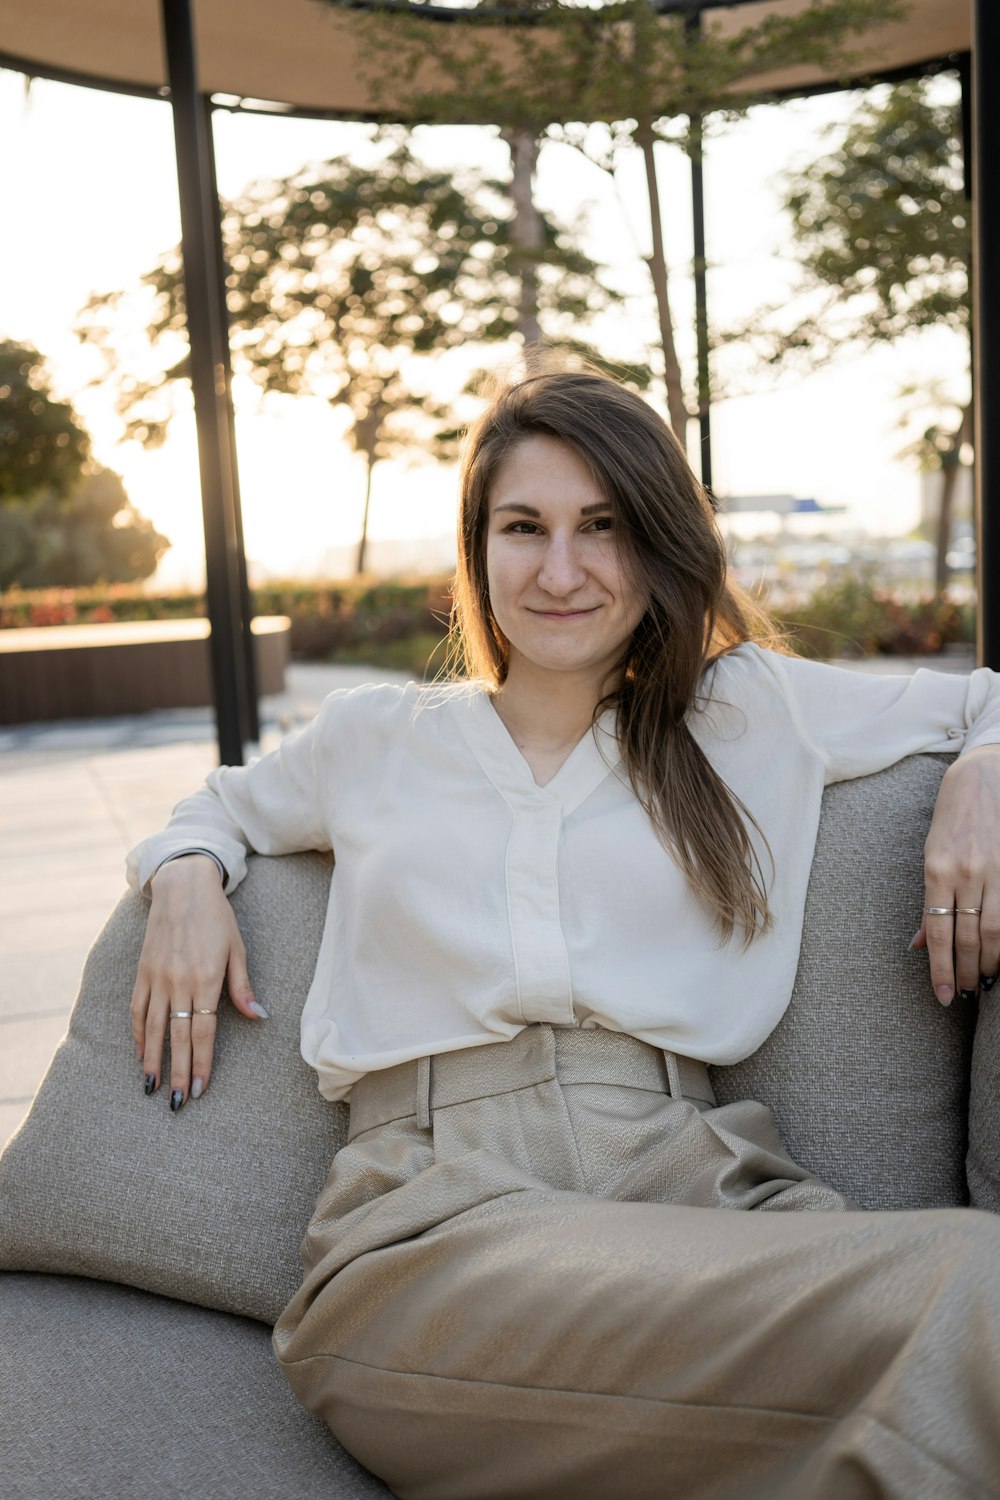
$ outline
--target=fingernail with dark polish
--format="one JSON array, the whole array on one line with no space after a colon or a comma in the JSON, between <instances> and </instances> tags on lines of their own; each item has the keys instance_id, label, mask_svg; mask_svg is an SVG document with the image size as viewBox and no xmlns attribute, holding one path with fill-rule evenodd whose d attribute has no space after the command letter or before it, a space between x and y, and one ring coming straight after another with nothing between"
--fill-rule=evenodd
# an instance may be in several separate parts
<instances>
[{"instance_id":1,"label":"fingernail with dark polish","mask_svg":"<svg viewBox=\"0 0 1000 1500\"><path fill-rule=\"evenodd\" d=\"M144 1091L147 1096L151 1095L154 1091L156 1086L156 1081L155 1074L146 1074L144 1081Z\"/></svg>"},{"instance_id":2,"label":"fingernail with dark polish","mask_svg":"<svg viewBox=\"0 0 1000 1500\"><path fill-rule=\"evenodd\" d=\"M997 975L980 975L980 987L983 992L987 992L992 989L997 980Z\"/></svg>"},{"instance_id":3,"label":"fingernail with dark polish","mask_svg":"<svg viewBox=\"0 0 1000 1500\"><path fill-rule=\"evenodd\" d=\"M180 1109L184 1102L184 1095L182 1091L178 1090L174 1090L171 1094L170 1103L170 1108L172 1112L176 1112Z\"/></svg>"},{"instance_id":4,"label":"fingernail with dark polish","mask_svg":"<svg viewBox=\"0 0 1000 1500\"><path fill-rule=\"evenodd\" d=\"M968 1002L975 1001L977 992L976 990L966 989L961 989L959 992L961 1000Z\"/></svg>"}]
</instances>

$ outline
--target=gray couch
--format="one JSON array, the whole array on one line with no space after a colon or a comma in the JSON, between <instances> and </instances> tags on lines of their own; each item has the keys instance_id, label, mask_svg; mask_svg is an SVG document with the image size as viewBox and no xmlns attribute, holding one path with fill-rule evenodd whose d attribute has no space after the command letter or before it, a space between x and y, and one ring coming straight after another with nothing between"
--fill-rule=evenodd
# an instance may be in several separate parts
<instances>
[{"instance_id":1,"label":"gray couch","mask_svg":"<svg viewBox=\"0 0 1000 1500\"><path fill-rule=\"evenodd\" d=\"M234 903L248 946L251 976L272 1020L255 1027L226 1007L220 1021L216 1072L206 1096L171 1116L164 1092L146 1099L129 1035L128 1004L147 912L143 902L126 895L92 949L70 1025L27 1119L0 1159L0 1415L0 1492L5 1500L59 1500L70 1496L209 1495L218 1500L334 1500L387 1494L290 1395L272 1359L268 1328L298 1283L298 1243L344 1130L346 1110L322 1102L297 1047L298 1020L317 950L331 865L323 855L254 860ZM931 997L925 955L907 951L922 908L922 847L944 761L925 755L827 792L808 898L805 935L793 1003L778 1029L753 1058L713 1074L720 1100L755 1097L771 1104L790 1152L868 1209L963 1205L1000 1206L996 1154L1000 1002L984 1002L973 1055L975 1013L959 1002L944 1010Z\"/></svg>"}]
</instances>

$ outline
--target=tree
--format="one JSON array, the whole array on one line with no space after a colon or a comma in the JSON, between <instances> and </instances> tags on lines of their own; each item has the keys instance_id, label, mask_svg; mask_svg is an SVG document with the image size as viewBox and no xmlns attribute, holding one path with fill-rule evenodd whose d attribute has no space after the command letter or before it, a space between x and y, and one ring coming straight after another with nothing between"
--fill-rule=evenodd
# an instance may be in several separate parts
<instances>
[{"instance_id":1,"label":"tree","mask_svg":"<svg viewBox=\"0 0 1000 1500\"><path fill-rule=\"evenodd\" d=\"M811 371L834 357L902 340L928 328L947 328L966 334L970 316L968 272L972 208L965 195L960 121L956 104L935 99L932 85L921 79L866 95L847 124L830 128L836 143L828 153L788 176L784 196L799 273L797 292L806 298L807 314L789 319L788 304L758 309L744 325L727 331L723 339L752 347L764 368ZM934 382L922 394L941 414L955 407L950 429L933 419L907 452L941 474L937 574L939 590L946 585L951 506L961 447L971 439L971 409L967 399L955 401ZM921 395L910 387L900 393L909 401Z\"/></svg>"},{"instance_id":2,"label":"tree","mask_svg":"<svg viewBox=\"0 0 1000 1500\"><path fill-rule=\"evenodd\" d=\"M97 466L84 473L66 495L46 488L25 499L0 506L0 589L16 584L26 588L55 586L76 587L100 583L131 582L151 576L169 543L131 503L118 474Z\"/></svg>"},{"instance_id":3,"label":"tree","mask_svg":"<svg viewBox=\"0 0 1000 1500\"><path fill-rule=\"evenodd\" d=\"M459 178L420 162L397 132L380 162L365 167L342 159L301 171L286 180L253 184L224 210L223 225L234 374L249 374L264 393L315 395L348 412L347 437L365 459L366 499L357 570L363 571L372 468L379 459L420 453L441 457L463 418L455 404L432 395L428 388L444 354L474 346L504 345L508 355L519 316L518 266L504 184L470 171ZM172 389L188 375L181 259L174 251L142 279L154 305L147 329L153 370L141 377L130 371L120 378L118 402L128 435L146 443L161 441L170 418ZM545 263L538 282L538 305L549 343L579 357L600 358L580 334L594 314L610 306L619 295L601 281L596 264L576 248L570 235L542 217ZM80 332L112 349L115 311L122 293L93 298L81 317Z\"/></svg>"},{"instance_id":4,"label":"tree","mask_svg":"<svg viewBox=\"0 0 1000 1500\"><path fill-rule=\"evenodd\" d=\"M0 340L0 589L18 583L25 587L131 581L149 576L169 544L131 504L118 475L93 462L90 439L69 402L54 399L43 356L31 346Z\"/></svg>"},{"instance_id":5,"label":"tree","mask_svg":"<svg viewBox=\"0 0 1000 1500\"><path fill-rule=\"evenodd\" d=\"M0 341L0 504L21 499L44 487L61 496L77 482L90 455L90 438L79 423L70 403L54 400L42 357L34 347L10 341Z\"/></svg>"},{"instance_id":6,"label":"tree","mask_svg":"<svg viewBox=\"0 0 1000 1500\"><path fill-rule=\"evenodd\" d=\"M378 16L366 18L366 79L375 108L390 97L413 117L437 122L483 120L497 124L511 148L515 172L515 230L525 271L521 325L530 329L531 268L545 259L534 229L530 188L539 139L544 135L573 144L613 177L624 153L641 150L649 195L652 253L647 260L657 309L668 410L676 436L684 445L689 409L674 339L655 152L656 142L666 139L698 152L702 117L713 111L733 119L761 100L760 77L779 69L812 64L829 74L848 76L854 62L850 43L860 32L899 18L906 8L890 0L816 0L796 15L768 15L733 32L692 25L684 12L664 16L649 0L618 0L595 6L551 0L511 0L502 9L513 24L501 29L493 3L463 8L461 24L433 24L420 14L421 4L403 5L397 0L372 0ZM586 127L598 121L608 127L602 147L593 152ZM332 6L351 6L355 0L324 0Z\"/></svg>"}]
</instances>

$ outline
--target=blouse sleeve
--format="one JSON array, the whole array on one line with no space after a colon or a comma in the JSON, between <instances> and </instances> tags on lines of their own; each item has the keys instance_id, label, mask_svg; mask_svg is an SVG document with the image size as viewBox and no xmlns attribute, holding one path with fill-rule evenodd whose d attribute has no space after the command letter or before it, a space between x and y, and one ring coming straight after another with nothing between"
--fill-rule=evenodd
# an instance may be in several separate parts
<instances>
[{"instance_id":1,"label":"blouse sleeve","mask_svg":"<svg viewBox=\"0 0 1000 1500\"><path fill-rule=\"evenodd\" d=\"M923 752L962 754L981 745L1000 744L1000 673L982 667L967 675L920 669L910 676L867 673L761 650L760 654L779 681L800 735L824 764L826 784L881 771L906 756Z\"/></svg>"},{"instance_id":2,"label":"blouse sleeve","mask_svg":"<svg viewBox=\"0 0 1000 1500\"><path fill-rule=\"evenodd\" d=\"M150 879L165 861L177 855L197 850L215 856L226 872L225 891L232 892L245 876L247 852L276 855L311 849L328 850L331 846L324 812L320 772L321 748L345 692L337 692L327 697L316 718L298 732L286 738L276 750L244 767L220 767L211 772L202 788L176 805L165 830L142 841L126 857L127 880L132 889L148 897Z\"/></svg>"}]
</instances>

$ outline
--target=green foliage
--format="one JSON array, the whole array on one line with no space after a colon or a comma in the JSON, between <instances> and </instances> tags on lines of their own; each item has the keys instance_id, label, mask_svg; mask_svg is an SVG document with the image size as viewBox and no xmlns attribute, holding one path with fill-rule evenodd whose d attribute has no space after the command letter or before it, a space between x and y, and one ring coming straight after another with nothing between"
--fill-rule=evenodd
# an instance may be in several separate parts
<instances>
[{"instance_id":1,"label":"green foliage","mask_svg":"<svg viewBox=\"0 0 1000 1500\"><path fill-rule=\"evenodd\" d=\"M52 488L35 492L29 499L0 506L0 588L7 589L16 583L28 589L54 585L84 585L139 580L151 575L169 543L131 504L118 475L102 467L83 474L65 495Z\"/></svg>"},{"instance_id":2,"label":"green foliage","mask_svg":"<svg viewBox=\"0 0 1000 1500\"><path fill-rule=\"evenodd\" d=\"M518 317L519 262L512 243L507 185L471 170L459 176L426 166L398 136L378 165L360 166L346 158L303 170L286 180L254 183L225 209L223 224L234 373L248 373L264 392L316 395L350 410L348 436L373 462L385 457L434 456L463 418L462 412L421 392L441 355L471 345L510 345ZM170 387L188 377L182 263L174 251L142 279L154 307L147 331L156 368L151 376L128 372L121 378L118 404L129 436L148 444L162 441L171 414ZM547 219L539 301L552 345L575 344L589 319L618 300L568 234ZM80 319L80 333L111 350L119 293L93 298Z\"/></svg>"},{"instance_id":3,"label":"green foliage","mask_svg":"<svg viewBox=\"0 0 1000 1500\"><path fill-rule=\"evenodd\" d=\"M287 615L291 620L290 646L294 660L358 661L422 672L427 657L444 638L451 606L450 578L355 580L326 584L289 582L269 584L254 590L255 611L261 615ZM88 590L43 590L11 589L0 602L0 629L127 620L181 619L205 615L204 595L188 592L169 595L148 595L133 586Z\"/></svg>"},{"instance_id":4,"label":"green foliage","mask_svg":"<svg viewBox=\"0 0 1000 1500\"><path fill-rule=\"evenodd\" d=\"M63 497L78 480L90 455L90 437L78 423L71 404L53 399L42 356L33 347L9 341L0 341L0 503L22 501L43 488L56 497Z\"/></svg>"},{"instance_id":5,"label":"green foliage","mask_svg":"<svg viewBox=\"0 0 1000 1500\"><path fill-rule=\"evenodd\" d=\"M405 7L376 0L366 20L365 79L374 107L389 96L413 117L432 121L484 122L543 133L549 125L577 122L637 123L658 121L663 134L677 140L677 122L717 110L736 115L761 99L759 76L772 71L811 64L845 79L857 68L851 40L863 31L903 16L906 7L891 0L816 0L796 15L770 14L724 35L708 21L699 31L686 26L683 14L662 15L646 0L618 0L594 6L548 0L517 0L506 8L510 24L500 27L494 5L464 7L460 23L434 24L421 15L420 3ZM324 0L333 7L349 7L353 0Z\"/></svg>"},{"instance_id":6,"label":"green foliage","mask_svg":"<svg viewBox=\"0 0 1000 1500\"><path fill-rule=\"evenodd\" d=\"M444 638L451 604L450 580L438 579L429 581L385 580L357 580L323 587L314 585L268 585L254 593L257 612L289 615L291 622L291 650L296 659L324 661L339 660L385 662L385 657L367 654L411 640L416 635Z\"/></svg>"},{"instance_id":7,"label":"green foliage","mask_svg":"<svg viewBox=\"0 0 1000 1500\"><path fill-rule=\"evenodd\" d=\"M781 628L787 632L790 645L801 655L822 659L838 656L912 655L935 654L953 645L975 642L975 617L973 605L961 605L941 596L931 596L915 601L903 600L877 583L877 569L868 568L824 585L806 601L773 611Z\"/></svg>"},{"instance_id":8,"label":"green foliage","mask_svg":"<svg viewBox=\"0 0 1000 1500\"><path fill-rule=\"evenodd\" d=\"M972 208L964 193L958 104L934 102L928 80L917 80L865 95L847 126L830 127L836 143L828 153L787 177L784 206L790 217L793 252L802 271L798 291L812 295L814 304L808 316L789 326L785 305L762 309L742 328L730 330L725 340L751 343L761 360L772 366L818 367L836 352L892 342L924 327L966 328L969 320L968 266Z\"/></svg>"},{"instance_id":9,"label":"green foliage","mask_svg":"<svg viewBox=\"0 0 1000 1500\"><path fill-rule=\"evenodd\" d=\"M131 621L188 619L205 615L204 594L191 592L180 592L168 595L148 594L134 584L114 584L99 586L27 589L17 585L11 585L0 598L0 628L11 629Z\"/></svg>"}]
</instances>

